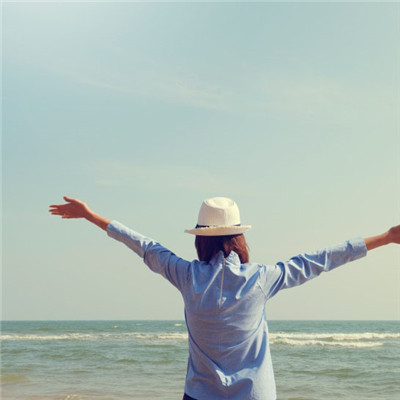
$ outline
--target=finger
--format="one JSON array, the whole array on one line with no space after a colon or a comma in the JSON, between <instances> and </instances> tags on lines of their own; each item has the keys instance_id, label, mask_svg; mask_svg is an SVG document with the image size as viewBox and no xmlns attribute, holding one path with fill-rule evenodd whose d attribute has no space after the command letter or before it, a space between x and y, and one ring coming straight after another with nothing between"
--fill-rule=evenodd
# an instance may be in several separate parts
<instances>
[{"instance_id":1,"label":"finger","mask_svg":"<svg viewBox=\"0 0 400 400\"><path fill-rule=\"evenodd\" d=\"M76 199L66 196L63 196L64 200L65 200L70 203L71 202L76 202Z\"/></svg>"},{"instance_id":2,"label":"finger","mask_svg":"<svg viewBox=\"0 0 400 400\"><path fill-rule=\"evenodd\" d=\"M67 213L70 211L70 208L61 207L57 208L49 209L49 212Z\"/></svg>"},{"instance_id":3,"label":"finger","mask_svg":"<svg viewBox=\"0 0 400 400\"><path fill-rule=\"evenodd\" d=\"M73 207L73 204L71 203L65 203L67 204L55 205L49 208L50 211L58 210L59 211L64 211L71 210L71 207Z\"/></svg>"},{"instance_id":4,"label":"finger","mask_svg":"<svg viewBox=\"0 0 400 400\"><path fill-rule=\"evenodd\" d=\"M64 211L57 209L53 209L48 211L51 213L60 214L64 214Z\"/></svg>"},{"instance_id":5,"label":"finger","mask_svg":"<svg viewBox=\"0 0 400 400\"><path fill-rule=\"evenodd\" d=\"M72 203L64 203L66 204L55 205L51 208L64 209L69 209L74 207L76 206Z\"/></svg>"}]
</instances>

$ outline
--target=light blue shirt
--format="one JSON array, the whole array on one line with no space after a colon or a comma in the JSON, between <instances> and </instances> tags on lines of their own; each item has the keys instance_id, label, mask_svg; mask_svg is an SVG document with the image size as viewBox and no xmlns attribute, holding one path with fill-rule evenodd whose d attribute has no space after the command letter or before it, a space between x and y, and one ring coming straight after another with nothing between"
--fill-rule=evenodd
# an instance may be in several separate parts
<instances>
[{"instance_id":1,"label":"light blue shirt","mask_svg":"<svg viewBox=\"0 0 400 400\"><path fill-rule=\"evenodd\" d=\"M253 263L241 264L237 254L233 251L224 259L222 251L215 255L209 263L196 260L191 262L180 258L157 242L130 229L116 221L112 221L106 228L109 236L125 244L143 259L146 265L153 271L162 275L181 292L185 307L185 317L188 331L189 354L185 387L185 393L198 400L218 400L222 399L241 400L276 400L276 392L274 376L269 346L267 320L265 314L266 301L283 289L297 286L327 271L366 255L367 251L364 240L360 237L323 250L296 256L285 262L269 265Z\"/></svg>"}]
</instances>

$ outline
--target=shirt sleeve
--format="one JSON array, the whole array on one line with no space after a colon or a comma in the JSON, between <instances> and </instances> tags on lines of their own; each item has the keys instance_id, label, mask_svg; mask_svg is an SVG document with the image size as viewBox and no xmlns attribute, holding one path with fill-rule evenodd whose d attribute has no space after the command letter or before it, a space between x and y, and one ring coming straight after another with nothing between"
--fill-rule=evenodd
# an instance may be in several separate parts
<instances>
[{"instance_id":1,"label":"shirt sleeve","mask_svg":"<svg viewBox=\"0 0 400 400\"><path fill-rule=\"evenodd\" d=\"M123 243L137 254L152 271L160 274L181 291L189 279L190 267L191 263L178 257L172 252L156 241L141 234L131 229L116 221L111 221L107 227L107 235Z\"/></svg>"},{"instance_id":2,"label":"shirt sleeve","mask_svg":"<svg viewBox=\"0 0 400 400\"><path fill-rule=\"evenodd\" d=\"M363 238L355 238L338 245L329 247L325 249L309 253L300 254L285 262L279 262L272 266L263 266L261 273L261 284L268 299L272 297L280 290L293 287L298 286L318 276L323 272L330 271L342 265L363 257L367 254L367 249Z\"/></svg>"}]
</instances>

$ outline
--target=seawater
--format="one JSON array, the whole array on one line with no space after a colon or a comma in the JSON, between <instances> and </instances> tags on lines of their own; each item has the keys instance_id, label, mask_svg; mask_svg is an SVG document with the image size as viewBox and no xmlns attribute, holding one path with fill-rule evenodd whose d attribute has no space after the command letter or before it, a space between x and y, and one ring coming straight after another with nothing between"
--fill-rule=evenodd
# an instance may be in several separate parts
<instances>
[{"instance_id":1,"label":"seawater","mask_svg":"<svg viewBox=\"0 0 400 400\"><path fill-rule=\"evenodd\" d=\"M184 321L3 321L1 327L1 381L2 399L31 400L73 400L182 399L188 352L187 347L188 336ZM335 399L358 400L362 399L387 400L400 398L400 323L396 321L269 321L270 341L279 400L326 400Z\"/></svg>"}]
</instances>

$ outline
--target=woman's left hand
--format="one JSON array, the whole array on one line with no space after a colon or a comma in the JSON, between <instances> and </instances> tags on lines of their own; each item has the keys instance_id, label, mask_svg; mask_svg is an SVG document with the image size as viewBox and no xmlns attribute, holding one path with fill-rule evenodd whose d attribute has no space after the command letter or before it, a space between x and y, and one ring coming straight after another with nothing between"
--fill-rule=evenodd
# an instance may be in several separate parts
<instances>
[{"instance_id":1,"label":"woman's left hand","mask_svg":"<svg viewBox=\"0 0 400 400\"><path fill-rule=\"evenodd\" d=\"M58 215L64 218L84 218L88 219L92 212L87 205L83 202L77 199L69 198L71 197L63 196L64 200L68 203L65 204L53 205L48 206L50 207L49 212L53 215Z\"/></svg>"}]
</instances>

